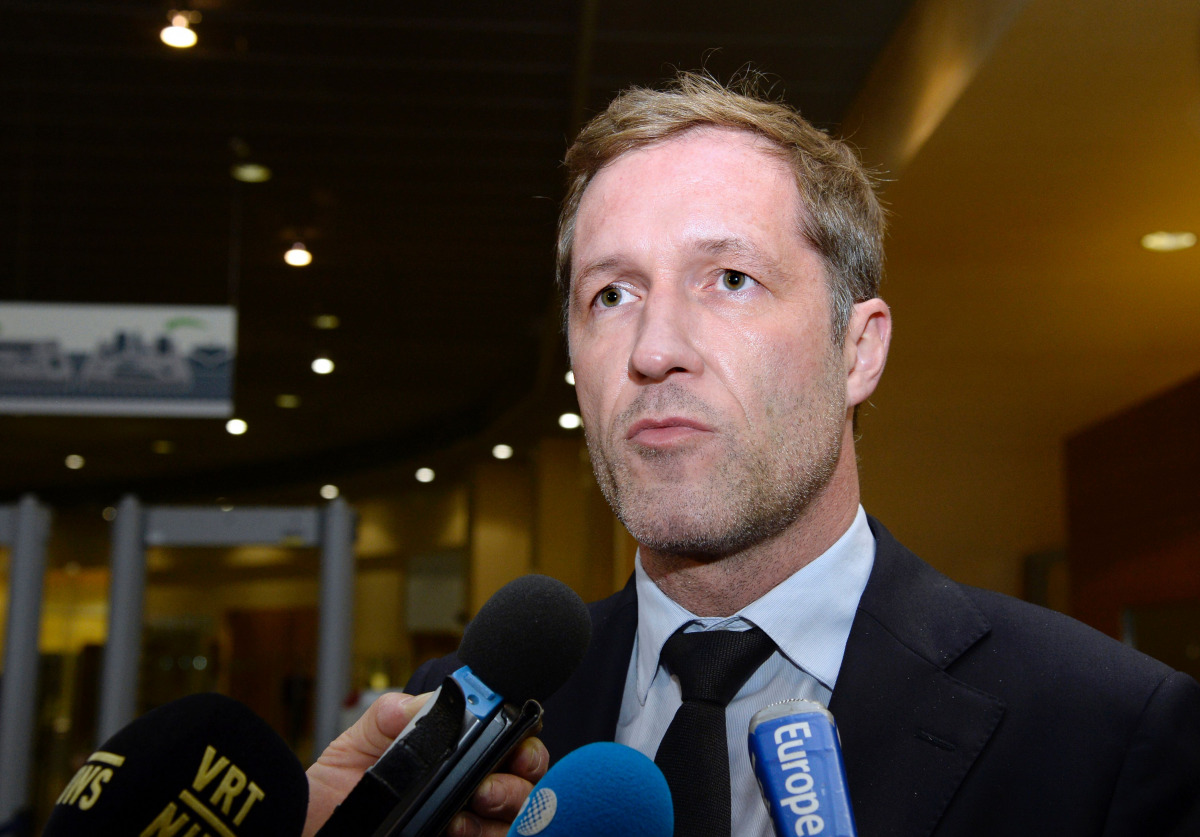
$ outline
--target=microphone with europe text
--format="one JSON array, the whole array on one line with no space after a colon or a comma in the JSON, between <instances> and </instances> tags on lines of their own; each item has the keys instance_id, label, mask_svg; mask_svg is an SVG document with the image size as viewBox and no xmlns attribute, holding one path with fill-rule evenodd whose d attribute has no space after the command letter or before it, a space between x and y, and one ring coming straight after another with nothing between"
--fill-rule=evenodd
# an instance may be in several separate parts
<instances>
[{"instance_id":1,"label":"microphone with europe text","mask_svg":"<svg viewBox=\"0 0 1200 837\"><path fill-rule=\"evenodd\" d=\"M433 696L336 809L318 833L319 837L431 837L440 833L481 782L530 734L540 727L543 701L564 683L581 661L590 640L590 616L582 600L568 586L546 576L528 575L510 582L489 599L466 629L457 655L464 665L444 680Z\"/></svg>"},{"instance_id":2,"label":"microphone with europe text","mask_svg":"<svg viewBox=\"0 0 1200 837\"><path fill-rule=\"evenodd\" d=\"M90 756L59 795L42 837L101 837L215 835L222 837L296 837L302 833L308 801L308 785L302 766L283 740L262 720L238 701L213 693L191 695L153 710L115 733Z\"/></svg>"},{"instance_id":3,"label":"microphone with europe text","mask_svg":"<svg viewBox=\"0 0 1200 837\"><path fill-rule=\"evenodd\" d=\"M667 783L660 769L645 755L625 745L609 742L599 742L586 745L570 753L553 766L534 788L508 832L509 837L670 837L675 826L672 801Z\"/></svg>"},{"instance_id":4,"label":"microphone with europe text","mask_svg":"<svg viewBox=\"0 0 1200 837\"><path fill-rule=\"evenodd\" d=\"M831 713L818 702L796 699L771 705L756 713L749 724L749 746L751 762L774 826L776 837L804 837L820 834L830 837L855 837L856 833L837 729Z\"/></svg>"}]
</instances>

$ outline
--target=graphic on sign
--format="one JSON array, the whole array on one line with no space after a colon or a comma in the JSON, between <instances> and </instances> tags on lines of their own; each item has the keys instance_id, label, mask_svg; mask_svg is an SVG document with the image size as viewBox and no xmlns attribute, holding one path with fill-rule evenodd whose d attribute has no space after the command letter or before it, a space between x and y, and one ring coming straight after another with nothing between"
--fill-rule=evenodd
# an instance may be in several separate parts
<instances>
[{"instance_id":1,"label":"graphic on sign","mask_svg":"<svg viewBox=\"0 0 1200 837\"><path fill-rule=\"evenodd\" d=\"M0 413L204 417L219 417L232 415L233 370L236 351L236 312L232 307L22 303L0 303Z\"/></svg>"}]
</instances>

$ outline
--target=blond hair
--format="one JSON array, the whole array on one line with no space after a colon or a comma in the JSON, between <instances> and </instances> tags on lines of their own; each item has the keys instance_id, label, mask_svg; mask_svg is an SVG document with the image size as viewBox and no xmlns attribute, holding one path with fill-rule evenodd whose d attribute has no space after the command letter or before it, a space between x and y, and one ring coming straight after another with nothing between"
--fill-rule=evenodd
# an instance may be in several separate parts
<instances>
[{"instance_id":1,"label":"blond hair","mask_svg":"<svg viewBox=\"0 0 1200 837\"><path fill-rule=\"evenodd\" d=\"M629 151L654 144L695 128L707 126L743 130L765 138L794 173L803 209L799 229L826 263L832 304L834 340L841 344L854 303L878 296L883 269L884 215L869 174L848 144L817 129L788 104L768 99L758 91L759 79L750 73L726 86L706 74L681 72L662 90L633 87L621 93L583 128L565 157L569 187L560 213L557 244L557 275L564 302L568 299L571 254L577 214L584 190L603 167Z\"/></svg>"}]
</instances>

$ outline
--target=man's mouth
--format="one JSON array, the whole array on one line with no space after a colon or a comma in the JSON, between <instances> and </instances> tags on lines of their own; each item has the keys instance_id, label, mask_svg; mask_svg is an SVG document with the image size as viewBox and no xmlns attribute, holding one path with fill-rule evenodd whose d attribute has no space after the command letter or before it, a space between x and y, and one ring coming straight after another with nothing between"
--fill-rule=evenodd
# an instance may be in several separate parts
<instances>
[{"instance_id":1,"label":"man's mouth","mask_svg":"<svg viewBox=\"0 0 1200 837\"><path fill-rule=\"evenodd\" d=\"M701 434L712 433L712 428L700 421L684 417L672 416L672 417L640 419L629 427L625 439L642 445L657 447L669 445L694 438Z\"/></svg>"}]
</instances>

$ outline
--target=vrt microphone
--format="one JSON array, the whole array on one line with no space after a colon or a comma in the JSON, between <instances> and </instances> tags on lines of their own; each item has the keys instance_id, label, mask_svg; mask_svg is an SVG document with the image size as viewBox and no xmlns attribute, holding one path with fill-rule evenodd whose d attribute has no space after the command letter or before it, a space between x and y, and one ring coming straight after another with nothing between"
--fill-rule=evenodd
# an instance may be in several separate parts
<instances>
[{"instance_id":1,"label":"vrt microphone","mask_svg":"<svg viewBox=\"0 0 1200 837\"><path fill-rule=\"evenodd\" d=\"M627 746L609 742L598 742L576 749L556 763L533 789L508 832L509 837L672 837L674 825L673 807L668 785L660 769L645 755Z\"/></svg>"},{"instance_id":2,"label":"vrt microphone","mask_svg":"<svg viewBox=\"0 0 1200 837\"><path fill-rule=\"evenodd\" d=\"M42 837L150 837L216 835L223 837L299 837L307 812L308 784L302 765L283 740L262 720L240 702L215 693L191 695L153 710L115 733L92 754L59 795Z\"/></svg>"},{"instance_id":3,"label":"vrt microphone","mask_svg":"<svg viewBox=\"0 0 1200 837\"><path fill-rule=\"evenodd\" d=\"M820 834L826 837L855 837L856 833L837 729L832 715L821 703L797 699L771 705L756 713L749 724L749 748L752 765L773 822L776 837L803 837Z\"/></svg>"},{"instance_id":4,"label":"vrt microphone","mask_svg":"<svg viewBox=\"0 0 1200 837\"><path fill-rule=\"evenodd\" d=\"M431 837L440 833L465 804L479 784L525 737L540 727L542 709L539 703L560 687L580 663L590 641L591 625L586 605L568 586L547 576L527 575L508 583L487 601L465 631L457 654L465 665L447 677L418 714L363 777L318 833L318 837Z\"/></svg>"}]
</instances>

